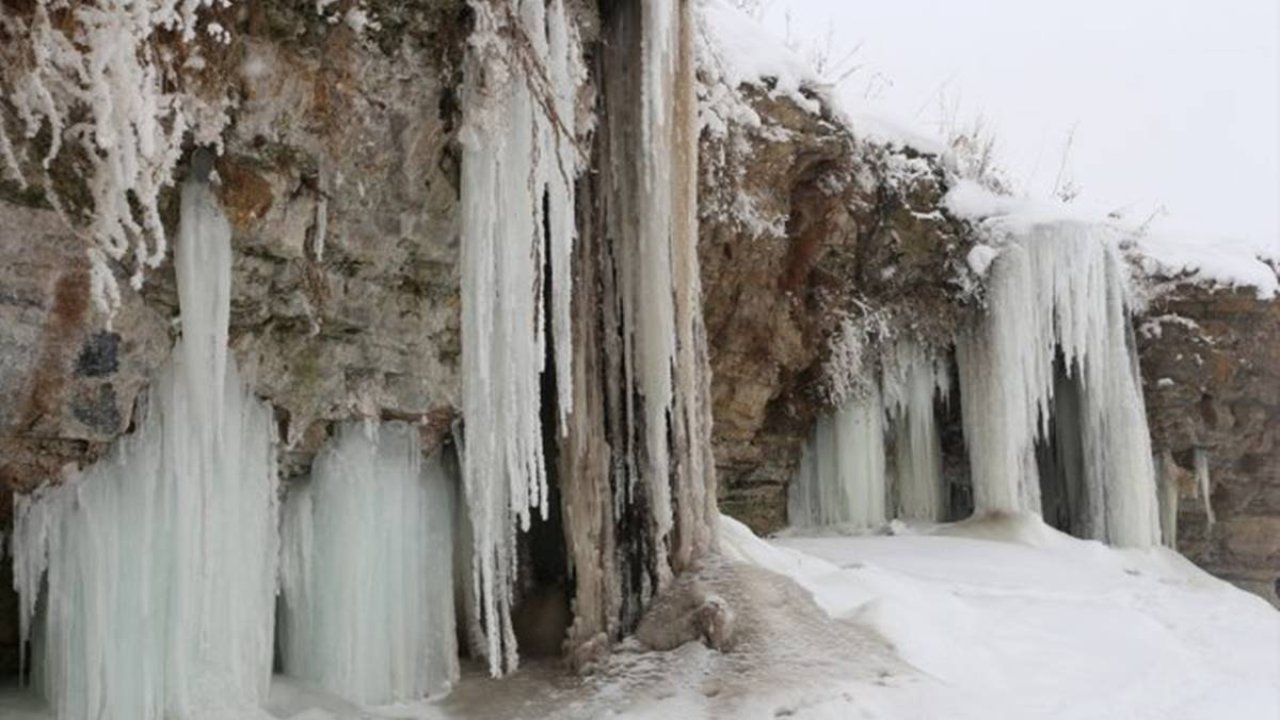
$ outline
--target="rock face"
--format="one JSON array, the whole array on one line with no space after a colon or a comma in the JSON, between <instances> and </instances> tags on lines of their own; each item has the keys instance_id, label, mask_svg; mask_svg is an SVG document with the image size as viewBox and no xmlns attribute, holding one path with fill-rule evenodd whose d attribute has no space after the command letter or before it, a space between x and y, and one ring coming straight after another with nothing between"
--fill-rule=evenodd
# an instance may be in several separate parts
<instances>
[{"instance_id":1,"label":"rock face","mask_svg":"<svg viewBox=\"0 0 1280 720\"><path fill-rule=\"evenodd\" d=\"M965 226L938 210L948 186L936 158L859 141L841 121L797 107L795 103L746 86L740 90L761 122L759 127L730 126L728 134L704 133L702 149L700 256L705 297L704 306L712 359L715 449L722 510L762 533L785 526L786 488L797 468L801 447L819 413L830 409L828 390L820 382L834 342L848 326L863 327L873 336L892 334L943 343L966 308L964 256L971 244Z\"/></svg>"},{"instance_id":2,"label":"rock face","mask_svg":"<svg viewBox=\"0 0 1280 720\"><path fill-rule=\"evenodd\" d=\"M1155 301L1138 325L1137 336L1154 451L1159 455L1167 452L1181 480L1178 518L1178 549L1203 568L1280 605L1280 424L1280 301L1257 299L1251 289L1225 290L1182 284L1170 289ZM1209 504L1215 519L1212 523L1194 479L1196 450L1207 454L1210 480Z\"/></svg>"},{"instance_id":3,"label":"rock face","mask_svg":"<svg viewBox=\"0 0 1280 720\"><path fill-rule=\"evenodd\" d=\"M426 420L426 447L436 447L446 435L459 391L459 293L453 91L455 63L466 31L461 2L406 3L389 15L381 33L365 40L344 24L333 24L288 3L265 3L244 17L224 80L229 95L238 99L216 168L220 192L235 233L231 344L256 393L276 407L282 438L303 463L334 421L355 416ZM12 401L0 409L5 449L0 475L7 487L26 488L55 475L64 464L92 462L105 443L129 429L137 397L152 370L168 356L177 304L171 264L149 275L141 295L125 287L124 303L107 330L89 306L83 244L50 209L16 204L0 193L0 288L0 387Z\"/></svg>"}]
</instances>

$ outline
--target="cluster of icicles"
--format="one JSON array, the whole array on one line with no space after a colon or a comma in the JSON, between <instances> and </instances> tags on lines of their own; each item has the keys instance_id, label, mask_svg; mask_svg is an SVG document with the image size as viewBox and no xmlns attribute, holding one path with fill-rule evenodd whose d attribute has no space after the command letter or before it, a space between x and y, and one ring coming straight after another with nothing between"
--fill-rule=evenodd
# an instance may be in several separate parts
<instances>
[{"instance_id":1,"label":"cluster of icicles","mask_svg":"<svg viewBox=\"0 0 1280 720\"><path fill-rule=\"evenodd\" d=\"M459 468L441 456L423 460L418 433L412 425L355 421L340 427L314 461L310 478L293 483L282 503L276 463L277 437L271 410L246 389L227 350L231 268L230 229L205 181L190 179L184 187L176 261L183 339L152 386L138 432L118 443L107 458L78 476L18 500L13 545L24 644L32 647L32 677L60 719L263 718L275 660L286 674L361 704L379 704L445 690L458 676L454 588L459 588L469 641L496 674L513 669L517 658L510 617L518 535L549 502L541 422L540 377L551 341L561 434L573 409L575 352L570 328L578 150L574 143L577 90L583 79L580 47L561 0L478 3L465 80L461 212L463 297L463 435ZM675 3L643 3L642 125L647 137L636 143L641 181L633 198L640 219L618 248L627 379L644 403L627 407L628 435L645 437L644 462L626 464L646 478L653 546L664 551L674 541L667 422L685 412L706 424L703 409L678 398L696 363L677 354L693 352L697 268L691 232L677 244L675 226L693 227L693 209L670 188L693 173L669 168L676 138L671 109L679 23ZM698 460L680 463L685 476L702 479ZM705 490L699 503L684 502L681 514L715 501Z\"/></svg>"},{"instance_id":2,"label":"cluster of icicles","mask_svg":"<svg viewBox=\"0 0 1280 720\"><path fill-rule=\"evenodd\" d=\"M1157 485L1130 324L1128 274L1108 228L1072 220L1004 228L1002 251L990 269L986 312L978 324L959 335L955 347L963 430L970 463L974 512L1049 512L1075 535L1125 546L1147 547L1161 541ZM803 453L800 470L790 495L789 514L795 526L844 524L875 529L891 517L929 521L946 520L948 489L942 481L934 399L950 397L946 356L933 356L911 343L901 343L886 355L883 378L831 416L820 420ZM1037 459L1037 443L1054 447L1054 458ZM886 462L886 435L894 448L892 462Z\"/></svg>"}]
</instances>

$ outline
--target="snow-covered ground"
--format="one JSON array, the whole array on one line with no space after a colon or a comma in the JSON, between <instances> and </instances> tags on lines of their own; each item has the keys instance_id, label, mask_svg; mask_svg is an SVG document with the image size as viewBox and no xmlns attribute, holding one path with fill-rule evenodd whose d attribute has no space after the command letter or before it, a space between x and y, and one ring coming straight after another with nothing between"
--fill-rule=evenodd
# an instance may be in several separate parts
<instances>
[{"instance_id":1,"label":"snow-covered ground","mask_svg":"<svg viewBox=\"0 0 1280 720\"><path fill-rule=\"evenodd\" d=\"M365 711L282 680L274 687L271 710L279 717L307 720L370 718L718 718L1053 719L1270 720L1280 717L1280 614L1264 601L1211 577L1168 549L1120 550L1068 537L1027 516L917 528L894 523L892 535L846 536L829 530L820 536L791 535L765 542L732 519L723 519L722 543L725 556L740 563L704 581L735 608L742 645L724 654L693 642L668 652L645 652L627 643L594 675L577 680L549 663L532 663L510 678L491 680L478 671L467 675L452 693L438 701ZM0 718L44 718L34 706L0 698Z\"/></svg>"}]
</instances>

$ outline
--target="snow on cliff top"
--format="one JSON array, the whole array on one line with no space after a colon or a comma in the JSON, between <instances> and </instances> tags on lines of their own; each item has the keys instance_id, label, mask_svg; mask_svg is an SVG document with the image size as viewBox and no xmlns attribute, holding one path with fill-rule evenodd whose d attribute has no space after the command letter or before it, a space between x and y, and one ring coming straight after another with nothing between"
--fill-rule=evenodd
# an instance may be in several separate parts
<instances>
[{"instance_id":1,"label":"snow on cliff top","mask_svg":"<svg viewBox=\"0 0 1280 720\"><path fill-rule=\"evenodd\" d=\"M703 124L721 132L728 121L758 126L760 120L733 92L744 84L766 89L772 96L784 96L816 114L824 104L828 112L842 119L855 137L880 144L911 148L927 154L945 156L949 151L945 140L909 121L867 106L850 107L835 98L833 91L808 62L765 27L725 0L702 0L699 48L704 73L710 76L711 86L703 89ZM947 197L948 208L957 215L978 221L999 217L1006 224L1050 222L1068 220L1110 224L1134 240L1139 264L1146 275L1214 286L1255 288L1258 298L1270 299L1280 294L1280 238L1261 244L1223 237L1192 236L1156 221L1140 232L1138 224L1112 216L1108 209L991 193L974 182L961 179Z\"/></svg>"},{"instance_id":2,"label":"snow on cliff top","mask_svg":"<svg viewBox=\"0 0 1280 720\"><path fill-rule=\"evenodd\" d=\"M1163 226L1155 221L1145 228L1100 206L1043 200L997 194L970 180L959 180L944 199L947 209L959 217L982 223L999 223L1005 227L1020 227L1051 222L1072 221L1110 225L1119 235L1132 239L1139 266L1148 277L1188 282L1218 287L1253 288L1259 299L1273 299L1280 293L1280 239L1269 244L1254 243L1233 238L1193 236Z\"/></svg>"},{"instance_id":3,"label":"snow on cliff top","mask_svg":"<svg viewBox=\"0 0 1280 720\"><path fill-rule=\"evenodd\" d=\"M727 108L729 98L719 96L745 85L766 89L770 95L787 97L811 112L819 113L823 104L833 114L840 118L857 138L881 144L910 147L928 154L942 154L947 150L945 141L909 121L864 106L852 107L835 99L831 85L816 72L811 63L795 52L773 32L725 0L702 0L700 6L699 41L700 65L713 86L704 90L713 94L702 103L713 110L704 113L703 122L715 128L728 117L741 122L749 110ZM746 124L756 124L753 120L747 119Z\"/></svg>"}]
</instances>

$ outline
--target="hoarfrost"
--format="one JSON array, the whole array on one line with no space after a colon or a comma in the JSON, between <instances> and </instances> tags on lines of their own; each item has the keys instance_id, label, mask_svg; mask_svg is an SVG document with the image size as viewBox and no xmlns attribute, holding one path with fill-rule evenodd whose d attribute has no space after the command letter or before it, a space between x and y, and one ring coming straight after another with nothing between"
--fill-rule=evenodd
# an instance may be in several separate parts
<instances>
[{"instance_id":1,"label":"hoarfrost","mask_svg":"<svg viewBox=\"0 0 1280 720\"><path fill-rule=\"evenodd\" d=\"M38 0L27 13L8 12L0 20L0 34L11 39L0 52L0 89L17 113L26 150L32 153L36 136L47 129L50 140L48 151L31 161L45 174L46 198L70 225L74 219L46 176L51 164L63 151L64 143L78 145L92 168L85 182L93 204L84 233L89 244L92 300L108 321L121 301L112 263L132 263L131 286L140 287L146 270L160 265L168 248L158 206L160 192L169 185L189 132L198 144L215 143L227 120L222 106L170 88L181 87L176 70L156 45L159 32L174 31L189 45L197 36L198 15L216 0L157 0L145 3L105 0L68 4L54 0ZM0 153L9 174L26 183L7 128L0 126ZM229 40L225 29L213 22L205 30L224 44ZM190 45L190 53L198 54L198 46Z\"/></svg>"}]
</instances>

